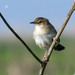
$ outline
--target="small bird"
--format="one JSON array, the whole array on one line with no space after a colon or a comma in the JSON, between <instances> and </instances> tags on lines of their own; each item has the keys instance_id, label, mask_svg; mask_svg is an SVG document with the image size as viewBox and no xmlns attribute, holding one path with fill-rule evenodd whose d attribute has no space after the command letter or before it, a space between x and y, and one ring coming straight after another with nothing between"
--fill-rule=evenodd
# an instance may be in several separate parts
<instances>
[{"instance_id":1,"label":"small bird","mask_svg":"<svg viewBox=\"0 0 75 75\"><path fill-rule=\"evenodd\" d=\"M37 45L41 48L45 48L47 51L51 45L52 41L55 40L56 42L55 46L54 45L54 49L57 51L60 51L65 49L65 47L60 44L59 45L60 39L59 39L56 41L55 38L55 37L57 33L56 29L54 27L49 21L48 19L41 17L36 18L33 22L31 22L29 23L34 24L35 24L35 27L33 33L33 37L35 41L36 45Z\"/></svg>"}]
</instances>

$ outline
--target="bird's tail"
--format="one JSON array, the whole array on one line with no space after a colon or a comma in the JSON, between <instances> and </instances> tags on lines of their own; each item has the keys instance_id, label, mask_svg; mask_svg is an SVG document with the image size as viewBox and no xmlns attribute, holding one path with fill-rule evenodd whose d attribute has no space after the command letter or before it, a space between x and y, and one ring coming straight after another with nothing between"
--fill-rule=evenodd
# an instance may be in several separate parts
<instances>
[{"instance_id":1,"label":"bird's tail","mask_svg":"<svg viewBox=\"0 0 75 75\"><path fill-rule=\"evenodd\" d=\"M59 44L53 48L57 51L60 51L65 49L65 47Z\"/></svg>"}]
</instances>

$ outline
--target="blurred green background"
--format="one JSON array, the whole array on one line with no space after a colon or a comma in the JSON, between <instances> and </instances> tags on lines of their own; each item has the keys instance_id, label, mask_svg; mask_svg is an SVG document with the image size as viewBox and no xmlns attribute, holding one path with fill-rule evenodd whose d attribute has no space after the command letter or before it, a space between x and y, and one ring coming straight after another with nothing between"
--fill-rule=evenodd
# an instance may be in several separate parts
<instances>
[{"instance_id":1,"label":"blurred green background","mask_svg":"<svg viewBox=\"0 0 75 75\"><path fill-rule=\"evenodd\" d=\"M38 75L40 67L40 65L27 50L20 42L19 40L15 38L14 40L10 40L6 38L7 39L0 39L0 75ZM61 39L61 44L62 44L66 47L64 51L59 52L57 51L53 51L52 56L51 54L51 58L46 68L45 73L44 75L74 75L75 71L75 49L74 51L75 47L75 39L71 37L71 38L63 36ZM24 39L29 46L40 59L42 59L43 55L45 51L40 49L40 48L36 46L32 38L27 38L29 39Z\"/></svg>"},{"instance_id":2,"label":"blurred green background","mask_svg":"<svg viewBox=\"0 0 75 75\"><path fill-rule=\"evenodd\" d=\"M29 23L33 21L35 18L40 17L44 17L48 19L53 24L56 29L56 30L60 30L59 29L65 18L70 9L73 2L73 0L0 0L0 11L3 15L7 21L11 26L21 37L29 46L40 59L42 59L45 52L45 50L40 49L37 45L36 47L34 40L32 39L32 35L34 27L34 25L30 25ZM21 43L10 31L3 22L1 18L0 19L0 75L38 75L40 67L40 65L34 58ZM75 73L75 49L74 51L75 47L75 11L72 15L70 20L61 37L61 44L65 46L66 47L65 50L60 52L54 51L53 52L51 56L51 58L46 68L45 73L44 75L74 75Z\"/></svg>"}]
</instances>

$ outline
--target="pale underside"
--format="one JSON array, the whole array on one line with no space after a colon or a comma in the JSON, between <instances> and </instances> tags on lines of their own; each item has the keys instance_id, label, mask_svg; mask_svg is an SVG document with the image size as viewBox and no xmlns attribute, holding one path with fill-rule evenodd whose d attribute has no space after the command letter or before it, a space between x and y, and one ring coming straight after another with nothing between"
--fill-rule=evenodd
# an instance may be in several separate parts
<instances>
[{"instance_id":1,"label":"pale underside","mask_svg":"<svg viewBox=\"0 0 75 75\"><path fill-rule=\"evenodd\" d=\"M43 48L48 49L50 46L53 40L53 36L54 38L56 34L56 31L53 26L53 28L50 28L50 26L45 26L41 25L41 26L36 25L33 33L33 37L36 43L36 45L37 45L41 48Z\"/></svg>"}]
</instances>

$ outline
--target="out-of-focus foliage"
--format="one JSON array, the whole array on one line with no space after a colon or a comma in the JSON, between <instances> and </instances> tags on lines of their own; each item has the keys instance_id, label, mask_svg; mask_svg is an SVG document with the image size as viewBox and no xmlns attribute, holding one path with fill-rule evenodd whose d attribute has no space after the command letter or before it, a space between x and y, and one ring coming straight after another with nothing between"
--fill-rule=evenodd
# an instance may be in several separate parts
<instances>
[{"instance_id":1,"label":"out-of-focus foliage","mask_svg":"<svg viewBox=\"0 0 75 75\"><path fill-rule=\"evenodd\" d=\"M14 41L15 40L11 41L4 41L0 40L0 75L38 75L40 67L40 65L27 50L18 40ZM75 47L75 39L71 39L64 37L65 38L61 38L61 44L62 44L66 47L65 50L60 52L54 51L53 52L51 56L50 62L49 62L45 71L45 74L43 75L73 75L75 72L75 49L74 51ZM40 48L36 46L33 40L26 40L26 41L29 46L35 53L38 57L42 59L43 55L45 51L46 50L41 50Z\"/></svg>"}]
</instances>

